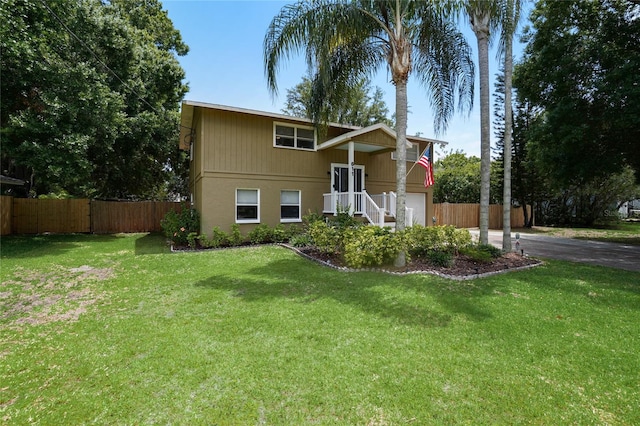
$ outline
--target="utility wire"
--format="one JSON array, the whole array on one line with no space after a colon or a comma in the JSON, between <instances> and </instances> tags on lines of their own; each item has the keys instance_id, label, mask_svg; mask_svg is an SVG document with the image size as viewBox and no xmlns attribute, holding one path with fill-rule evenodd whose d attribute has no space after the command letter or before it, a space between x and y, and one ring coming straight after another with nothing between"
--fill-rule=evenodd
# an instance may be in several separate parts
<instances>
[{"instance_id":1,"label":"utility wire","mask_svg":"<svg viewBox=\"0 0 640 426\"><path fill-rule=\"evenodd\" d=\"M49 6L45 0L40 0L43 5L48 11L72 37L80 43L98 62L124 86L137 96L138 98L157 114L161 114L158 110L145 99L134 89L128 84L114 71L104 62L99 57L91 48L66 25L63 21ZM190 128L181 124L180 124L181 127ZM163 112L167 113L163 106Z\"/></svg>"}]
</instances>

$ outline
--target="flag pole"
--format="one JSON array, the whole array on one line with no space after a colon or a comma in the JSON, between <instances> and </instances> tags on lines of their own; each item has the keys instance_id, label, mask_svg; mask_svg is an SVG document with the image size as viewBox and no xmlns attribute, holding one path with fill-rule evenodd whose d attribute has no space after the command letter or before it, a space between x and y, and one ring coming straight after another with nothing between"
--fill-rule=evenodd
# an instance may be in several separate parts
<instances>
[{"instance_id":1,"label":"flag pole","mask_svg":"<svg viewBox=\"0 0 640 426\"><path fill-rule=\"evenodd\" d=\"M433 143L431 142L427 144L427 145L425 148L418 157L417 160L418 160L421 158L429 147L433 146ZM407 177L411 172L417 163L417 161L416 160L407 173L406 176ZM434 159L430 160L433 161L433 160Z\"/></svg>"}]
</instances>

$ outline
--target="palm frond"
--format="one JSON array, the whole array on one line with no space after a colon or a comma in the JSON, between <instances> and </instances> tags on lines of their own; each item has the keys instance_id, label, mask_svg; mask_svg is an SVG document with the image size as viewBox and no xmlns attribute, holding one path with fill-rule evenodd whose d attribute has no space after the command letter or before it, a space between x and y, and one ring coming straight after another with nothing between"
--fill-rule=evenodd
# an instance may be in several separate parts
<instances>
[{"instance_id":1,"label":"palm frond","mask_svg":"<svg viewBox=\"0 0 640 426\"><path fill-rule=\"evenodd\" d=\"M457 107L459 111L471 110L473 106L473 100L475 72L471 48L462 34L451 19L436 11L427 10L422 13L420 24L417 28L414 62L417 77L429 94L430 103L434 111L434 126L436 134L446 130L450 119L453 115Z\"/></svg>"}]
</instances>

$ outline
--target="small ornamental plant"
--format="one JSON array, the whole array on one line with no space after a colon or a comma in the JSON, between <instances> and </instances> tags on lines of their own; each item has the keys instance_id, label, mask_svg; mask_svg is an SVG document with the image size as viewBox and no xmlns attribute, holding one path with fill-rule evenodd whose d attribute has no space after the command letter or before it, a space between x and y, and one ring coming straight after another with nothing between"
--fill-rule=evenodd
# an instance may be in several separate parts
<instances>
[{"instance_id":1,"label":"small ornamental plant","mask_svg":"<svg viewBox=\"0 0 640 426\"><path fill-rule=\"evenodd\" d=\"M200 220L198 212L194 209L188 208L184 208L179 212L171 211L167 213L161 222L161 226L165 235L171 242L174 246L190 246L194 245L195 235L198 235L200 227ZM191 239L189 234L193 234Z\"/></svg>"}]
</instances>

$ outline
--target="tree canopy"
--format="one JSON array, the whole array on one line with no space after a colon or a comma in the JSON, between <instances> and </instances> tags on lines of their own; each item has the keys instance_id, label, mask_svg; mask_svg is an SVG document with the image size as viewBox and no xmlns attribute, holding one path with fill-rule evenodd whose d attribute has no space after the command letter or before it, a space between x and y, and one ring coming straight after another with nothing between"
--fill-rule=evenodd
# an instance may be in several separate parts
<instances>
[{"instance_id":1,"label":"tree canopy","mask_svg":"<svg viewBox=\"0 0 640 426\"><path fill-rule=\"evenodd\" d=\"M33 196L53 192L66 192L73 196L157 198L173 172L180 168L176 141L179 124L178 115L179 103L188 88L182 83L185 74L176 57L189 51L158 0L114 0L107 2L92 0L51 2L20 0L4 0L0 6L1 98L2 173L28 179Z\"/></svg>"},{"instance_id":2,"label":"tree canopy","mask_svg":"<svg viewBox=\"0 0 640 426\"><path fill-rule=\"evenodd\" d=\"M626 0L573 0L569 1L538 1L531 15L533 29L526 35L527 44L524 59L516 68L514 79L520 97L538 112L530 133L531 142L530 150L535 152L538 168L546 172L552 181L562 186L585 184L621 171L626 164L640 172L640 55L640 5Z\"/></svg>"},{"instance_id":3,"label":"tree canopy","mask_svg":"<svg viewBox=\"0 0 640 426\"><path fill-rule=\"evenodd\" d=\"M363 78L346 91L338 103L325 103L324 107L330 109L325 114L329 121L344 124L364 127L379 123L384 123L393 129L394 123L388 116L390 111L383 99L384 94L381 88L376 87L372 95L370 80ZM312 77L303 77L302 81L294 87L287 90L286 102L282 112L286 114L298 117L313 118L312 91Z\"/></svg>"}]
</instances>

